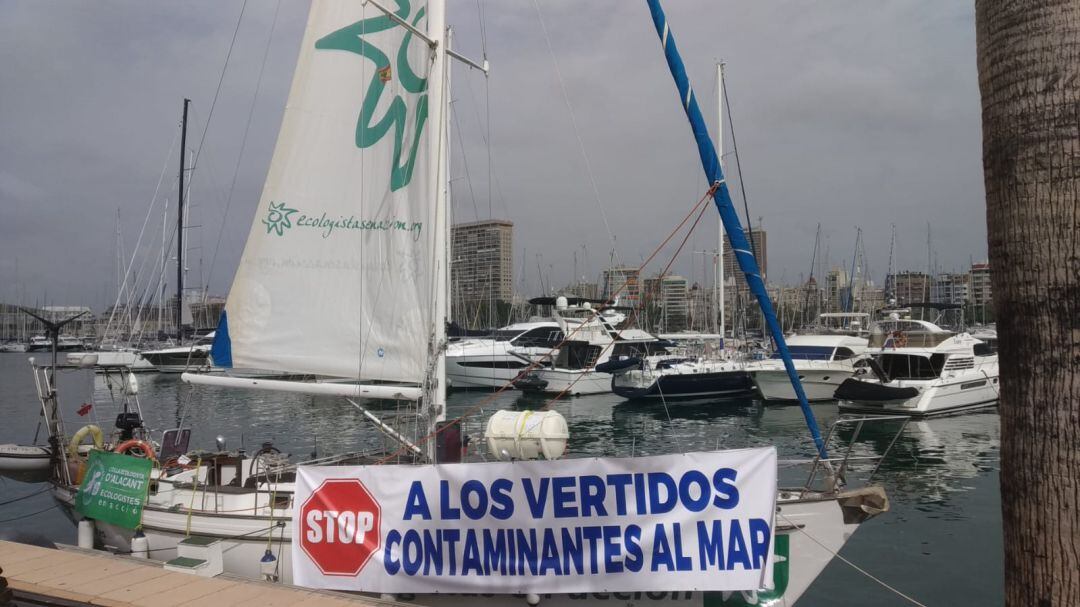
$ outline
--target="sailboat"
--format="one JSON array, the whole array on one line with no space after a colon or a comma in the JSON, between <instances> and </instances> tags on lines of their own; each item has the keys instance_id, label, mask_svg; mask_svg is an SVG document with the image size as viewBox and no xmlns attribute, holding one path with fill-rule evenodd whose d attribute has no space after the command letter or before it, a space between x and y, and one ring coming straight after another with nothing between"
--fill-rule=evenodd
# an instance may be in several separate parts
<instances>
[{"instance_id":1,"label":"sailboat","mask_svg":"<svg viewBox=\"0 0 1080 607\"><path fill-rule=\"evenodd\" d=\"M538 513L526 538L566 517L567 478L582 479L582 513L646 508L645 493L631 495L626 503L588 493L586 477L606 465L627 472L616 476L646 491L645 472L660 457L690 462L719 456L744 457L740 451L603 460L463 462L461 428L445 421L447 282L447 60L461 57L448 49L443 1L433 0L421 8L400 0L392 13L378 4L314 0L269 174L213 346L215 364L332 377L336 380L307 383L184 373L183 381L208 386L342 396L396 443L392 450L344 454L296 466L267 444L257 452L189 452L183 432L172 430L156 446L142 439L136 448L158 452L137 529L101 520L92 523L100 545L165 561L170 568L209 576L220 571L288 583L316 579L321 586L380 592L368 586L355 587L356 573L369 559L399 576L397 598L425 604L460 604L455 592L473 592L503 578L454 577L448 590L433 590L413 557L451 544L416 544L376 523L377 505L344 501L311 505L327 482L365 488L358 478L381 474L419 520L431 518L423 497L413 491L419 478L444 478L440 511L457 513L454 527L506 514L506 503L492 482L491 498L478 498L476 480L462 483L460 508L449 504L449 478L481 477L513 466L525 486L555 486L548 495L559 511L515 505ZM776 489L775 463L746 472L741 490L768 478L765 527L756 536L753 580L706 597L694 582L676 586L675 559L662 583L644 573L615 576L633 592L565 594L579 584L543 571L561 560L518 542L515 564L543 562L538 571L504 594L466 597L472 603L519 605L572 605L585 599L643 605L794 603L861 523L888 507L881 488L844 488L846 462L827 456L829 441L812 425L818 455L803 486ZM488 458L560 457L567 436L556 412L498 412L488 420ZM738 500L726 488L736 469L721 468L694 493L695 475L682 489L656 489L649 508L661 512L675 493L693 504L718 487L713 504L734 508ZM84 488L78 482L84 463L60 450L54 476L54 497L71 508ZM356 571L327 570L306 545L334 542L344 550L368 547ZM387 399L412 412L414 437L365 410L362 399ZM618 544L625 540L631 564L634 530L592 542L595 565L600 544L604 566L622 565ZM748 548L734 526L727 554L751 569ZM677 526L673 545L663 540L668 560L698 548L683 545ZM675 45L664 24L664 44L670 60ZM719 535L701 550L720 555ZM709 589L721 573L702 571ZM588 471L574 476L558 476L571 468ZM80 524L92 524L75 508ZM665 482L650 473L648 483Z\"/></svg>"}]
</instances>

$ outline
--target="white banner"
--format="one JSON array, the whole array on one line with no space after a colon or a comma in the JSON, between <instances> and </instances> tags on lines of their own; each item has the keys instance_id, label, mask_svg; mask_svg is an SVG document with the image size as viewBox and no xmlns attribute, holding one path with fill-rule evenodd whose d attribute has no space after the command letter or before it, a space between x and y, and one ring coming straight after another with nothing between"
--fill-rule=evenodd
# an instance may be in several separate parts
<instances>
[{"instance_id":1,"label":"white banner","mask_svg":"<svg viewBox=\"0 0 1080 607\"><path fill-rule=\"evenodd\" d=\"M385 593L557 593L652 591L736 591L772 587L772 534L777 485L775 448L642 457L408 466L299 467L294 501L292 554L293 583L309 587Z\"/></svg>"}]
</instances>

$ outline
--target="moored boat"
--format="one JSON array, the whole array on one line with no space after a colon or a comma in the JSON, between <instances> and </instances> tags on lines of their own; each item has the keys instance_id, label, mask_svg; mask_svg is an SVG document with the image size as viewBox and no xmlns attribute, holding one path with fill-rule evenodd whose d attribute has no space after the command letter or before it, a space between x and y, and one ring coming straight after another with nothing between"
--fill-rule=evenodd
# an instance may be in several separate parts
<instances>
[{"instance_id":1,"label":"moored boat","mask_svg":"<svg viewBox=\"0 0 1080 607\"><path fill-rule=\"evenodd\" d=\"M905 319L897 317L875 323L871 333L869 353L873 355L873 362L839 386L835 395L842 411L897 414L919 417L959 413L996 405L999 396L998 357L980 340L967 333L952 333L928 321Z\"/></svg>"},{"instance_id":2,"label":"moored boat","mask_svg":"<svg viewBox=\"0 0 1080 607\"><path fill-rule=\"evenodd\" d=\"M835 335L799 335L790 337L788 341L795 367L807 397L811 401L833 400L837 388L848 378L853 376L862 360L868 344L867 339L839 334ZM771 360L750 363L748 369L755 386L764 400L789 401L798 400L782 362L774 356Z\"/></svg>"},{"instance_id":3,"label":"moored boat","mask_svg":"<svg viewBox=\"0 0 1080 607\"><path fill-rule=\"evenodd\" d=\"M686 601L794 603L832 558L859 524L887 508L884 492L876 487L849 490L805 406L817 456L804 487L777 488L775 450L739 475L733 467L669 476L651 474L652 457L523 461L531 457L517 443L531 435L530 421L554 412L517 411L506 449L489 448L486 457L510 462L459 461L462 457L460 426L445 420L447 58L443 3L435 0L414 12L405 2L393 16L364 4L313 1L285 117L259 208L213 346L213 357L223 367L243 366L333 376L349 383L263 381L185 374L185 382L340 396L402 446L388 453L348 454L292 466L269 445L253 455L219 449L156 453L159 465L146 473L145 503L132 525L99 519L94 524L100 539L120 551L142 551L172 567L206 568L212 561L226 572L318 586L380 592L384 586L355 586L360 571L422 604L611 604L609 591L630 588L623 605L685 605ZM449 575L441 568L423 569L416 555L435 551L466 524L499 530L516 506L519 537L555 537L554 528L568 532L539 549L535 540L495 550L512 556L519 572L527 562L532 572L507 591L506 575ZM375 514L423 528L433 518L422 493L413 493L419 475L469 480L433 484L449 499L431 502L446 522L444 539L430 552L413 528L395 537L375 522ZM402 121L415 108L433 108L434 116L424 137L423 118L385 138L368 127L384 90L394 88ZM79 502L95 495L78 477L82 462L75 457L55 469L54 496L82 519L91 518ZM688 524L669 536L657 530L674 497L715 518L710 527ZM364 397L393 399L408 416L402 427L393 427L367 411L357 400ZM746 535L727 516L741 499L760 502L755 535ZM356 226L349 214L394 203L397 220L384 229L374 220ZM627 558L642 531L641 525L623 532L621 517L655 515L644 526L651 536L641 559ZM543 488L548 498L504 500L498 481ZM684 560L698 546L704 554L699 585L675 576L690 572ZM709 187L723 213L731 209L721 173L709 170ZM670 62L675 46L657 3L650 4ZM754 259L740 256L740 265L753 289L764 292ZM514 468L514 477L496 479L490 486L475 482L494 466ZM406 513L381 506L375 496L410 496ZM578 574L572 579L549 571L553 563L578 562ZM340 501L316 497L325 485L347 487ZM682 453L655 457L694 462L718 454ZM172 557L197 546L215 553L206 559ZM414 157L402 163L403 133L410 133ZM588 566L599 562L614 575L589 578ZM700 533L704 543L682 546L683 532ZM57 404L53 390L39 393L47 412ZM614 491L606 498L596 491L622 483L623 506ZM725 216L733 239L742 237L737 217ZM722 584L718 579L739 568L737 584ZM484 585L503 582L504 591L490 597ZM624 332L607 333L612 345L626 342ZM590 589L575 595L567 594L568 583ZM594 474L599 465L617 472L604 478ZM687 106L698 110L692 95L679 91ZM305 475L325 478L313 491ZM582 471L561 477L555 470L576 467ZM367 98L358 94L355 83L368 83ZM339 548L352 560L335 564ZM348 217L309 224L312 217ZM587 543L597 558L581 559ZM475 560L466 541L462 550L471 564ZM645 557L656 565L638 572ZM777 332L775 315L761 305ZM161 450L176 443L163 435ZM697 588L719 591L707 598ZM63 431L50 423L51 437Z\"/></svg>"}]
</instances>

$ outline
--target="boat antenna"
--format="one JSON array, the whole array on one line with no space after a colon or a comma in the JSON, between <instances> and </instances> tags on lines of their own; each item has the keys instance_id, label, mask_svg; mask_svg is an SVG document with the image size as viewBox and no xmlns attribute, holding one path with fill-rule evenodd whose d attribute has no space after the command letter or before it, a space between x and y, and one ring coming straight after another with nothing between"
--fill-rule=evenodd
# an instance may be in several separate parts
<instances>
[{"instance_id":1,"label":"boat antenna","mask_svg":"<svg viewBox=\"0 0 1080 607\"><path fill-rule=\"evenodd\" d=\"M51 359L48 396L51 410L49 414L50 436L55 436L57 432L56 422L57 416L56 384L55 380L57 364L59 335L62 328L79 318L89 313L89 311L84 311L58 322L47 319L39 315L30 309L20 306L19 309L26 314L38 320L44 325L46 333L51 342Z\"/></svg>"},{"instance_id":2,"label":"boat antenna","mask_svg":"<svg viewBox=\"0 0 1080 607\"><path fill-rule=\"evenodd\" d=\"M749 246L731 199L718 158L674 40L659 0L647 0L656 31L660 39L667 63L679 93L679 98L689 120L712 196L720 214L734 254L751 292L755 295L793 386L806 422L814 441L819 457L827 459L826 447L800 381L763 281L757 262Z\"/></svg>"}]
</instances>

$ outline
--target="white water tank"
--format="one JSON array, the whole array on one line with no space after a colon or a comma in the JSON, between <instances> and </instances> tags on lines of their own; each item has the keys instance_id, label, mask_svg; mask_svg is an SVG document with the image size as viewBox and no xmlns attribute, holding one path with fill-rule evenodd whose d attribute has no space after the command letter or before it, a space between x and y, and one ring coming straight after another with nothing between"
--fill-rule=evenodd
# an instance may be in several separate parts
<instances>
[{"instance_id":1,"label":"white water tank","mask_svg":"<svg viewBox=\"0 0 1080 607\"><path fill-rule=\"evenodd\" d=\"M500 460L521 459L558 459L565 453L569 434L565 418L556 411L520 411L500 410L490 417L486 425L485 434L489 452Z\"/></svg>"}]
</instances>

